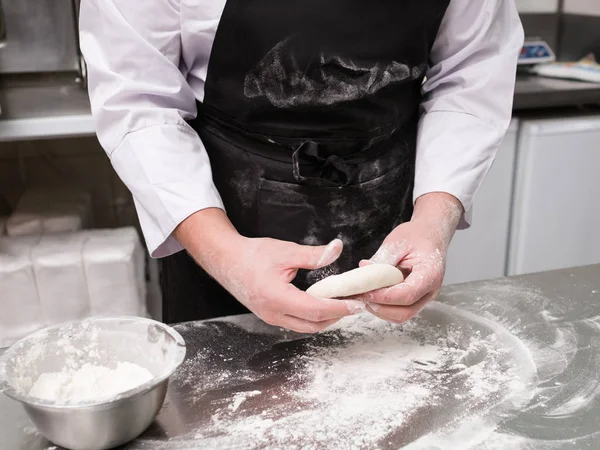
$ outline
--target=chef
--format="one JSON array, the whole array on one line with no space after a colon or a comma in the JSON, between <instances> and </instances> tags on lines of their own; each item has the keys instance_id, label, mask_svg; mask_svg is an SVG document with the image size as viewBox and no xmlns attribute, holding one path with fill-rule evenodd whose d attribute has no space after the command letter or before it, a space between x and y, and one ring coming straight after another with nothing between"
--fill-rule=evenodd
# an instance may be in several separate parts
<instances>
[{"instance_id":1,"label":"chef","mask_svg":"<svg viewBox=\"0 0 600 450\"><path fill-rule=\"evenodd\" d=\"M447 248L457 227L468 227L473 198L490 167L510 120L517 59L523 42L523 32L513 0L83 0L80 10L81 47L87 63L90 96L98 137L120 177L132 193L150 255L160 259L165 321L175 322L252 312L268 323L308 334L322 330L365 304L372 314L395 323L410 319L437 295L443 280ZM403 283L349 300L317 299L303 290L323 277L375 262L397 265L407 276Z\"/></svg>"}]
</instances>

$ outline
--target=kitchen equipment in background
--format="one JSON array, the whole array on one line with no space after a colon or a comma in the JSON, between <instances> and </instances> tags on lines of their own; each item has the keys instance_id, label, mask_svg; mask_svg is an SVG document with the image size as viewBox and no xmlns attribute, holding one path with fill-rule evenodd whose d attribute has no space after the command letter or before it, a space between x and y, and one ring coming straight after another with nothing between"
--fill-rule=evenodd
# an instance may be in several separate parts
<instances>
[{"instance_id":1,"label":"kitchen equipment in background","mask_svg":"<svg viewBox=\"0 0 600 450\"><path fill-rule=\"evenodd\" d=\"M137 232L133 227L110 230L87 230L75 233L66 233L38 236L0 237L0 292L2 303L0 318L0 348L8 346L27 334L40 328L69 320L80 319L94 315L118 315L147 316L145 278L145 262L144 253Z\"/></svg>"},{"instance_id":2,"label":"kitchen equipment in background","mask_svg":"<svg viewBox=\"0 0 600 450\"><path fill-rule=\"evenodd\" d=\"M14 211L9 218L6 225L8 236L39 235L64 232L72 232L91 227L91 197L88 193L71 188L47 187L37 187L27 189L20 199Z\"/></svg>"},{"instance_id":3,"label":"kitchen equipment in background","mask_svg":"<svg viewBox=\"0 0 600 450\"><path fill-rule=\"evenodd\" d=\"M55 444L71 449L109 449L133 440L149 426L157 415L164 401L170 377L184 360L186 352L185 342L179 333L172 328L158 322L144 318L118 317L114 318L95 318L79 322L64 324L40 331L22 340L9 349L0 359L0 392L20 402L33 423L42 435ZM153 379L112 399L71 405L58 404L27 395L32 384L42 373L62 370L66 368L77 369L86 363L108 366L120 362L130 362L145 368L152 373ZM95 351L78 351L91 348Z\"/></svg>"},{"instance_id":4,"label":"kitchen equipment in background","mask_svg":"<svg viewBox=\"0 0 600 450\"><path fill-rule=\"evenodd\" d=\"M526 38L518 60L518 65L530 65L554 62L556 58L555 54L548 43L541 39L536 37L537 38Z\"/></svg>"},{"instance_id":5,"label":"kitchen equipment in background","mask_svg":"<svg viewBox=\"0 0 600 450\"><path fill-rule=\"evenodd\" d=\"M1 1L0 2L0 48L4 47L6 43L6 25L3 7Z\"/></svg>"},{"instance_id":6,"label":"kitchen equipment in background","mask_svg":"<svg viewBox=\"0 0 600 450\"><path fill-rule=\"evenodd\" d=\"M80 72L80 62L78 46L76 11L76 3L71 0L26 0L10 1L2 0L2 6L5 26L4 35L4 46L0 50L0 74L24 74L70 72Z\"/></svg>"},{"instance_id":7,"label":"kitchen equipment in background","mask_svg":"<svg viewBox=\"0 0 600 450\"><path fill-rule=\"evenodd\" d=\"M576 116L530 120L524 120L521 125L518 149L513 218L511 224L508 274L512 275L584 265L600 262L600 234L598 230L600 222L600 184L597 179L600 166L600 115L586 116L580 114Z\"/></svg>"},{"instance_id":8,"label":"kitchen equipment in background","mask_svg":"<svg viewBox=\"0 0 600 450\"><path fill-rule=\"evenodd\" d=\"M0 236L5 235L6 233L6 223L11 212L10 206L4 197L0 193Z\"/></svg>"},{"instance_id":9,"label":"kitchen equipment in background","mask_svg":"<svg viewBox=\"0 0 600 450\"><path fill-rule=\"evenodd\" d=\"M594 54L590 54L578 61L572 62L564 62L539 65L534 66L529 70L534 74L547 77L563 79L570 79L588 82L600 83L600 66L597 62Z\"/></svg>"},{"instance_id":10,"label":"kitchen equipment in background","mask_svg":"<svg viewBox=\"0 0 600 450\"><path fill-rule=\"evenodd\" d=\"M512 188L514 176L514 166L518 133L518 119L513 119L499 150L495 161L475 198L473 209L472 226L466 230L457 231L454 237L448 252L446 273L444 284L450 284L474 281L501 277L505 275L507 258L508 237L510 222Z\"/></svg>"},{"instance_id":11,"label":"kitchen equipment in background","mask_svg":"<svg viewBox=\"0 0 600 450\"><path fill-rule=\"evenodd\" d=\"M78 116L89 115L89 102L87 97L85 64L79 50L78 27L78 13L80 0L1 0L5 39L0 49L0 108L1 119L10 121L19 118L19 122L2 123L4 135L51 136L61 136L68 130L90 130L89 121ZM55 118L48 121L38 120L30 122L34 118ZM73 115L78 117L60 117Z\"/></svg>"}]
</instances>

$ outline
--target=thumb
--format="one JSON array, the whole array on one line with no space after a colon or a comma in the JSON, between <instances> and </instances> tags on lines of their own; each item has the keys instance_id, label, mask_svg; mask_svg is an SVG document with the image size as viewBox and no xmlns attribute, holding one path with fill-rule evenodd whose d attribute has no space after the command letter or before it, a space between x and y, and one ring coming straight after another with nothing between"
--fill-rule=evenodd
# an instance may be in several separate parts
<instances>
[{"instance_id":1,"label":"thumb","mask_svg":"<svg viewBox=\"0 0 600 450\"><path fill-rule=\"evenodd\" d=\"M342 253L343 247L343 242L339 239L335 239L326 246L309 246L297 245L290 257L289 264L296 268L311 270L318 269L329 265L336 261Z\"/></svg>"}]
</instances>

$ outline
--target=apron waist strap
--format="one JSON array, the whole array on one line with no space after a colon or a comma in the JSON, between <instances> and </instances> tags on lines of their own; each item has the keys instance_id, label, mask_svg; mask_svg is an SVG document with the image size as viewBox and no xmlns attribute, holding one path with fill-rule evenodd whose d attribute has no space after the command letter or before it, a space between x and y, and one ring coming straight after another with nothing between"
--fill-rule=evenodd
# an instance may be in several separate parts
<instances>
[{"instance_id":1,"label":"apron waist strap","mask_svg":"<svg viewBox=\"0 0 600 450\"><path fill-rule=\"evenodd\" d=\"M230 121L225 120L223 116L208 106L198 103L198 118L190 123L196 130L205 129L234 145L252 154L291 165L295 179L302 184L319 184L327 186L347 186L356 180L356 166L379 159L390 152L398 150L398 146L406 146L406 133L401 133L399 128L389 135L366 139L358 137L354 139L325 139L277 137L246 131Z\"/></svg>"}]
</instances>

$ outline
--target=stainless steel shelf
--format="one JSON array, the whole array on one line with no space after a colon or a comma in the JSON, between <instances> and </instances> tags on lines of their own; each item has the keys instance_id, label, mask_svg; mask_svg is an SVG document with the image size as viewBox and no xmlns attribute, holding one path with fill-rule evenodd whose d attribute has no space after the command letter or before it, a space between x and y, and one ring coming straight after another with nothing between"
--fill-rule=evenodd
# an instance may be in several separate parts
<instances>
[{"instance_id":1,"label":"stainless steel shelf","mask_svg":"<svg viewBox=\"0 0 600 450\"><path fill-rule=\"evenodd\" d=\"M95 136L95 128L91 114L85 115L75 115L22 119L0 120L0 142L4 142L24 140L89 136Z\"/></svg>"},{"instance_id":2,"label":"stainless steel shelf","mask_svg":"<svg viewBox=\"0 0 600 450\"><path fill-rule=\"evenodd\" d=\"M76 80L77 73L64 73L41 76L31 76L23 75L4 77L0 79L2 86L0 90L0 106L2 110L0 117L0 141L30 140L39 139L84 136L94 136L95 130L90 110L88 94Z\"/></svg>"}]
</instances>

